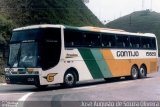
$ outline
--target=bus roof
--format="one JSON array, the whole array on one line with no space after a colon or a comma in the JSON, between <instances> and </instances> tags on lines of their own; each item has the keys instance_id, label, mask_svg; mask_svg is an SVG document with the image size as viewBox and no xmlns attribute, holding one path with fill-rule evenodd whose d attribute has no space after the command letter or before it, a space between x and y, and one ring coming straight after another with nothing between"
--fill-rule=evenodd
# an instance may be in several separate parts
<instances>
[{"instance_id":1,"label":"bus roof","mask_svg":"<svg viewBox=\"0 0 160 107\"><path fill-rule=\"evenodd\" d=\"M41 24L39 25L34 25L23 27L18 28L14 29L13 30L13 31L26 30L31 29L44 28L49 28L47 27L52 28L62 28L60 27L64 25L60 25L48 24Z\"/></svg>"},{"instance_id":2,"label":"bus roof","mask_svg":"<svg viewBox=\"0 0 160 107\"><path fill-rule=\"evenodd\" d=\"M65 26L67 29L75 29L85 31L90 31L97 32L108 33L119 34L128 35L141 36L156 37L155 34L151 33L141 33L137 32L139 33L128 32L124 30L119 29L105 28L97 27L89 26L79 27Z\"/></svg>"},{"instance_id":3,"label":"bus roof","mask_svg":"<svg viewBox=\"0 0 160 107\"><path fill-rule=\"evenodd\" d=\"M25 30L29 29L44 28L49 28L47 27L52 28L60 28L62 27L66 29L71 29L83 31L91 31L95 32L110 33L119 34L130 35L141 36L156 37L153 33L138 33L128 32L124 30L118 29L106 28L96 27L90 26L78 27L70 26L62 25L48 24L42 24L38 25L34 25L23 27L17 28L12 30L14 31Z\"/></svg>"}]
</instances>

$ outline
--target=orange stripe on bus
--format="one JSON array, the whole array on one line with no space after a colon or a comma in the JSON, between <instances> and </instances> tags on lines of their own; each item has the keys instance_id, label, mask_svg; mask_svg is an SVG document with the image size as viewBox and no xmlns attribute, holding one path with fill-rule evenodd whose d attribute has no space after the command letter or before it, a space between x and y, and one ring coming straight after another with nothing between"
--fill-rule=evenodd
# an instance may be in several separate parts
<instances>
[{"instance_id":1,"label":"orange stripe on bus","mask_svg":"<svg viewBox=\"0 0 160 107\"><path fill-rule=\"evenodd\" d=\"M157 62L158 60L155 58L145 59L147 58L143 59L114 59L113 55L112 54L111 50L107 49L102 49L101 51L106 63L107 63L111 73L113 77L124 76L129 76L130 74L131 67L135 64L138 66L139 69L141 65L144 64L146 65L147 69L147 73L151 73L157 71L157 65L158 67Z\"/></svg>"}]
</instances>

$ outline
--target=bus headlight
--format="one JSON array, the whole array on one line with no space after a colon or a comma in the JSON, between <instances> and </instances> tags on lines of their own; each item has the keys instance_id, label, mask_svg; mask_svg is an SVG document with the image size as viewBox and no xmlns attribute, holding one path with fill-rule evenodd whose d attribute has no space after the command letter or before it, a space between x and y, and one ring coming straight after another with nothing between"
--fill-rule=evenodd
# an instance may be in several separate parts
<instances>
[{"instance_id":1,"label":"bus headlight","mask_svg":"<svg viewBox=\"0 0 160 107\"><path fill-rule=\"evenodd\" d=\"M10 78L6 77L5 79L6 81L10 81Z\"/></svg>"},{"instance_id":2,"label":"bus headlight","mask_svg":"<svg viewBox=\"0 0 160 107\"><path fill-rule=\"evenodd\" d=\"M39 74L39 72L37 71L35 71L34 74Z\"/></svg>"},{"instance_id":3,"label":"bus headlight","mask_svg":"<svg viewBox=\"0 0 160 107\"><path fill-rule=\"evenodd\" d=\"M11 68L10 68L5 70L5 74L11 74L11 72L15 71Z\"/></svg>"},{"instance_id":4,"label":"bus headlight","mask_svg":"<svg viewBox=\"0 0 160 107\"><path fill-rule=\"evenodd\" d=\"M32 68L28 68L27 71L30 75L31 74L33 73L33 69Z\"/></svg>"}]
</instances>

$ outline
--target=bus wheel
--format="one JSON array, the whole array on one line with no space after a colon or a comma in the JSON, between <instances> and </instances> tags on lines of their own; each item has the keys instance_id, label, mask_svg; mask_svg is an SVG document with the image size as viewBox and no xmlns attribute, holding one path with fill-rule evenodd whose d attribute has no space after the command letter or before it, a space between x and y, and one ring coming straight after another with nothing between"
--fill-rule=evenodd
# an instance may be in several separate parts
<instances>
[{"instance_id":1,"label":"bus wheel","mask_svg":"<svg viewBox=\"0 0 160 107\"><path fill-rule=\"evenodd\" d=\"M136 79L138 78L138 70L137 66L132 66L131 71L131 79L135 80Z\"/></svg>"},{"instance_id":2,"label":"bus wheel","mask_svg":"<svg viewBox=\"0 0 160 107\"><path fill-rule=\"evenodd\" d=\"M139 73L139 78L145 78L147 74L147 71L145 66L143 64L140 68Z\"/></svg>"},{"instance_id":3,"label":"bus wheel","mask_svg":"<svg viewBox=\"0 0 160 107\"><path fill-rule=\"evenodd\" d=\"M64 84L62 84L66 87L71 87L75 86L77 79L77 77L75 73L73 72L67 72L64 77Z\"/></svg>"},{"instance_id":4,"label":"bus wheel","mask_svg":"<svg viewBox=\"0 0 160 107\"><path fill-rule=\"evenodd\" d=\"M35 82L35 86L39 89L44 89L49 85L40 85L40 84L39 80L36 80Z\"/></svg>"}]
</instances>

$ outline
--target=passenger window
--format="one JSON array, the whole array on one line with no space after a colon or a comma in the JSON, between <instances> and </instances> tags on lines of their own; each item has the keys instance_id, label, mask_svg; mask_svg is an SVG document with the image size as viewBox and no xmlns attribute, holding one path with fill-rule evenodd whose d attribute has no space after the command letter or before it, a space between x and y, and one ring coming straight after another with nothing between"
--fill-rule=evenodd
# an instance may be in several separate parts
<instances>
[{"instance_id":1,"label":"passenger window","mask_svg":"<svg viewBox=\"0 0 160 107\"><path fill-rule=\"evenodd\" d=\"M66 47L78 47L82 45L83 43L83 37L81 32L75 31L71 30L73 31L69 30L65 30L64 34L65 46Z\"/></svg>"},{"instance_id":2,"label":"passenger window","mask_svg":"<svg viewBox=\"0 0 160 107\"><path fill-rule=\"evenodd\" d=\"M116 36L116 47L121 48L128 48L129 46L129 40L128 36L121 35L117 35L119 36Z\"/></svg>"},{"instance_id":3,"label":"passenger window","mask_svg":"<svg viewBox=\"0 0 160 107\"><path fill-rule=\"evenodd\" d=\"M141 44L140 41L140 37L136 36L138 37L134 36L131 36L133 37L130 37L130 47L133 48L140 48L141 47L140 44Z\"/></svg>"},{"instance_id":4,"label":"passenger window","mask_svg":"<svg viewBox=\"0 0 160 107\"><path fill-rule=\"evenodd\" d=\"M84 43L84 47L100 47L101 46L100 39L100 34L96 33L90 33L86 32L88 33L83 33Z\"/></svg>"},{"instance_id":5,"label":"passenger window","mask_svg":"<svg viewBox=\"0 0 160 107\"><path fill-rule=\"evenodd\" d=\"M151 49L152 41L152 39L148 37L141 37L142 47L144 49Z\"/></svg>"},{"instance_id":6,"label":"passenger window","mask_svg":"<svg viewBox=\"0 0 160 107\"><path fill-rule=\"evenodd\" d=\"M156 49L156 39L155 38L151 38L151 49Z\"/></svg>"},{"instance_id":7,"label":"passenger window","mask_svg":"<svg viewBox=\"0 0 160 107\"><path fill-rule=\"evenodd\" d=\"M102 47L112 48L115 47L115 35L113 34L102 34Z\"/></svg>"}]
</instances>

